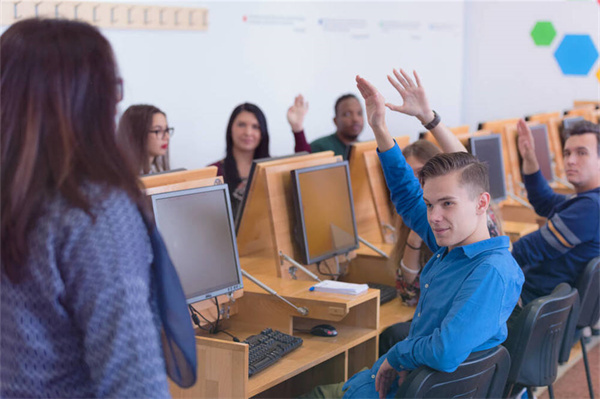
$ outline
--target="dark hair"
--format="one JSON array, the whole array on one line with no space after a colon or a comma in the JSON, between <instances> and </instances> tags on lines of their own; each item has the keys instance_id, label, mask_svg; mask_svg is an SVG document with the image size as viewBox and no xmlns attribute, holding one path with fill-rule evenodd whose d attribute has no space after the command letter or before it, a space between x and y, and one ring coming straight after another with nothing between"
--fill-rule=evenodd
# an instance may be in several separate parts
<instances>
[{"instance_id":1,"label":"dark hair","mask_svg":"<svg viewBox=\"0 0 600 399\"><path fill-rule=\"evenodd\" d=\"M264 114L258 106L250 103L244 103L239 105L233 110L228 123L226 133L226 156L224 160L224 178L229 187L230 192L232 194L241 181L237 168L237 164L233 155L233 146L232 129L234 121L239 114L244 111L252 113L256 118L258 122L261 135L261 139L257 148L255 149L253 159L270 157L269 152L269 137L266 119Z\"/></svg>"},{"instance_id":2,"label":"dark hair","mask_svg":"<svg viewBox=\"0 0 600 399\"><path fill-rule=\"evenodd\" d=\"M577 122L573 125L571 129L565 130L563 133L564 141L566 141L569 137L579 135L587 134L591 134L595 135L597 142L597 151L600 156L600 125L592 122L585 120Z\"/></svg>"},{"instance_id":3,"label":"dark hair","mask_svg":"<svg viewBox=\"0 0 600 399\"><path fill-rule=\"evenodd\" d=\"M169 164L168 153L163 156L156 157L151 165L149 161L148 148L148 136L152 126L153 116L158 113L162 114L166 117L165 112L152 105L139 104L130 106L124 113L121 118L118 125L117 134L119 142L132 159L132 161L137 167L138 173L143 174L149 174L153 165L158 172L167 171L170 169Z\"/></svg>"},{"instance_id":4,"label":"dark hair","mask_svg":"<svg viewBox=\"0 0 600 399\"><path fill-rule=\"evenodd\" d=\"M114 115L120 93L118 72L111 46L98 30L87 23L52 19L26 19L10 26L0 38L0 95L2 99L0 117L1 157L1 249L2 269L12 281L23 279L29 251L28 237L42 213L43 203L58 193L73 206L91 214L91 202L81 187L88 182L122 189L141 209L145 209L145 199L138 185L137 174L116 142Z\"/></svg>"},{"instance_id":5,"label":"dark hair","mask_svg":"<svg viewBox=\"0 0 600 399\"><path fill-rule=\"evenodd\" d=\"M433 157L438 154L442 152L435 144L427 140L423 139L420 139L403 148L402 152L405 158L411 157L411 156L415 157L425 164L428 161Z\"/></svg>"},{"instance_id":6,"label":"dark hair","mask_svg":"<svg viewBox=\"0 0 600 399\"><path fill-rule=\"evenodd\" d=\"M350 98L353 98L357 100L358 102L358 97L353 94L349 93L341 96L336 100L334 107L335 116L339 115L338 114L338 107L340 103Z\"/></svg>"},{"instance_id":7,"label":"dark hair","mask_svg":"<svg viewBox=\"0 0 600 399\"><path fill-rule=\"evenodd\" d=\"M489 192L489 177L488 166L469 153L463 152L455 152L453 153L444 153L436 155L432 158L424 165L419 174L419 179L422 186L429 179L434 177L443 176L455 171L461 171L460 180L460 185L468 185L473 188L469 191L473 197L483 192Z\"/></svg>"}]
</instances>

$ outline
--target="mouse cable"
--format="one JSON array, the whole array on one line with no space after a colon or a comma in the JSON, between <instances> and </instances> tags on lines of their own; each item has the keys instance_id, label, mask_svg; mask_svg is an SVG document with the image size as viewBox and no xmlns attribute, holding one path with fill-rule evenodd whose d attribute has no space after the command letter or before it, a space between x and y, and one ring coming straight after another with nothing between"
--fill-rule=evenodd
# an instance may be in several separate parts
<instances>
[{"instance_id":1,"label":"mouse cable","mask_svg":"<svg viewBox=\"0 0 600 399\"><path fill-rule=\"evenodd\" d=\"M326 276L338 278L342 276L341 272L340 274L338 274L332 273L330 267L325 262L325 267L326 267L329 273L324 273L326 272L321 271L321 262L317 262L317 269L320 274Z\"/></svg>"},{"instance_id":2,"label":"mouse cable","mask_svg":"<svg viewBox=\"0 0 600 399\"><path fill-rule=\"evenodd\" d=\"M195 325L200 329L205 331L210 332L210 329L208 329L202 326L198 317L194 312L195 310L191 305L188 305L191 315L191 317Z\"/></svg>"},{"instance_id":3,"label":"mouse cable","mask_svg":"<svg viewBox=\"0 0 600 399\"><path fill-rule=\"evenodd\" d=\"M205 328L204 330L209 332L210 333L214 333L215 330L216 332L215 325L205 317L196 309L190 304L189 306L192 311L199 316L210 325L210 329L206 330Z\"/></svg>"}]
</instances>

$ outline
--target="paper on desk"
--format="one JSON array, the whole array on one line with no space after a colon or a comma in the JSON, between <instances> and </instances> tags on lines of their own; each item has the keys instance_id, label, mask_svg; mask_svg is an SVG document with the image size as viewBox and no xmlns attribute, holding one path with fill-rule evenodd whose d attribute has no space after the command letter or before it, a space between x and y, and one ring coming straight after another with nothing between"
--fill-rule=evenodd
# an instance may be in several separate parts
<instances>
[{"instance_id":1,"label":"paper on desk","mask_svg":"<svg viewBox=\"0 0 600 399\"><path fill-rule=\"evenodd\" d=\"M315 291L353 295L357 295L365 292L369 289L367 284L361 284L349 283L331 280L325 280L320 282L313 287Z\"/></svg>"}]
</instances>

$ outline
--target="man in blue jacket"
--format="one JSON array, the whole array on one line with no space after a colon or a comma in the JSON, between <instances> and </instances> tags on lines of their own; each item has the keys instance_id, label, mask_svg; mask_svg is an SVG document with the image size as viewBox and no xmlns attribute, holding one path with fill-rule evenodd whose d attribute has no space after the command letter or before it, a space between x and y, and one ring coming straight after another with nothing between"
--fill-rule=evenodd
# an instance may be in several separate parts
<instances>
[{"instance_id":1,"label":"man in blue jacket","mask_svg":"<svg viewBox=\"0 0 600 399\"><path fill-rule=\"evenodd\" d=\"M560 283L565 282L573 286L588 262L600 254L600 126L587 121L580 122L567 132L563 153L567 179L574 186L576 194L570 197L554 193L542 175L535 154L533 137L526 123L522 119L518 124L518 147L523 160L523 178L529 200L537 214L548 219L547 223L537 231L523 237L514 244L513 255L525 272L525 282L521 296L524 305L538 297L548 295Z\"/></svg>"}]
</instances>

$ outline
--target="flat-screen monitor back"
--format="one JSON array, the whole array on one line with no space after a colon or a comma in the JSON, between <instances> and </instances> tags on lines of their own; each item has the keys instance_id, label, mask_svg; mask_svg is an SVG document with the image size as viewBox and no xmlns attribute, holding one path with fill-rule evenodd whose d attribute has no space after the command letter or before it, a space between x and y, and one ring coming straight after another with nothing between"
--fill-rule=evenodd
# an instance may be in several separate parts
<instances>
[{"instance_id":1,"label":"flat-screen monitor back","mask_svg":"<svg viewBox=\"0 0 600 399\"><path fill-rule=\"evenodd\" d=\"M534 141L535 152L543 177L549 182L553 182L552 161L552 157L550 149L547 126L544 123L539 125L535 125L530 127Z\"/></svg>"},{"instance_id":2,"label":"flat-screen monitor back","mask_svg":"<svg viewBox=\"0 0 600 399\"><path fill-rule=\"evenodd\" d=\"M307 155L308 154L307 150L295 153L282 156L274 157L270 157L254 159L252 163L242 200L234 216L235 223L235 227L236 235L239 231L241 221L246 205L247 199L255 173L256 169L256 165L262 163L277 160L292 158L300 156Z\"/></svg>"},{"instance_id":3,"label":"flat-screen monitor back","mask_svg":"<svg viewBox=\"0 0 600 399\"><path fill-rule=\"evenodd\" d=\"M153 195L152 202L156 223L180 278L187 301L191 303L230 293L243 287L241 271L231 213L231 207L227 185L218 185Z\"/></svg>"},{"instance_id":4,"label":"flat-screen monitor back","mask_svg":"<svg viewBox=\"0 0 600 399\"><path fill-rule=\"evenodd\" d=\"M301 256L304 264L312 264L358 248L358 238L349 172L348 161L340 162L295 170L291 171L296 218L296 227Z\"/></svg>"},{"instance_id":5,"label":"flat-screen monitor back","mask_svg":"<svg viewBox=\"0 0 600 399\"><path fill-rule=\"evenodd\" d=\"M491 134L486 136L478 136L470 138L470 143L471 153L481 161L487 163L489 171L490 194L493 201L498 202L507 198L506 189L504 165L501 137L499 134Z\"/></svg>"}]
</instances>

